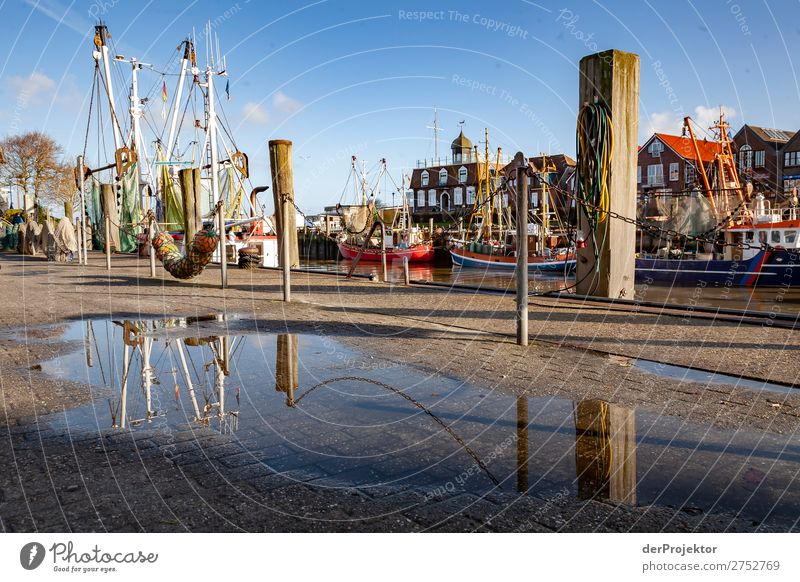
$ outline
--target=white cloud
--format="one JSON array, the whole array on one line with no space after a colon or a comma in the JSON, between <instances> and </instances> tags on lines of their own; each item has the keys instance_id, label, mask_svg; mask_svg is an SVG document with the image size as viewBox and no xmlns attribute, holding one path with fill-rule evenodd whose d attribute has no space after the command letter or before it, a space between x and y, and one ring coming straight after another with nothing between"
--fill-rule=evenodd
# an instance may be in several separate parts
<instances>
[{"instance_id":1,"label":"white cloud","mask_svg":"<svg viewBox=\"0 0 800 582\"><path fill-rule=\"evenodd\" d=\"M731 107L723 105L718 107L707 107L700 105L695 108L695 115L693 118L694 123L703 129L708 129L719 119L720 109L728 121L736 115L736 111Z\"/></svg>"},{"instance_id":2,"label":"white cloud","mask_svg":"<svg viewBox=\"0 0 800 582\"><path fill-rule=\"evenodd\" d=\"M267 122L269 118L268 111L259 104L255 102L249 102L244 105L244 118L256 124L263 124Z\"/></svg>"},{"instance_id":3,"label":"white cloud","mask_svg":"<svg viewBox=\"0 0 800 582\"><path fill-rule=\"evenodd\" d=\"M682 126L682 121L674 111L669 110L662 112L655 112L650 114L644 125L645 138L649 137L654 133L663 133L675 135L680 135Z\"/></svg>"},{"instance_id":4,"label":"white cloud","mask_svg":"<svg viewBox=\"0 0 800 582\"><path fill-rule=\"evenodd\" d=\"M273 105L275 109L281 112L290 114L301 110L304 106L301 102L288 96L284 93L279 91L273 96Z\"/></svg>"},{"instance_id":5,"label":"white cloud","mask_svg":"<svg viewBox=\"0 0 800 582\"><path fill-rule=\"evenodd\" d=\"M7 81L7 85L10 90L16 94L17 98L23 100L27 103L41 102L54 96L56 85L55 81L42 73L35 71L28 77L16 76L11 78Z\"/></svg>"}]
</instances>

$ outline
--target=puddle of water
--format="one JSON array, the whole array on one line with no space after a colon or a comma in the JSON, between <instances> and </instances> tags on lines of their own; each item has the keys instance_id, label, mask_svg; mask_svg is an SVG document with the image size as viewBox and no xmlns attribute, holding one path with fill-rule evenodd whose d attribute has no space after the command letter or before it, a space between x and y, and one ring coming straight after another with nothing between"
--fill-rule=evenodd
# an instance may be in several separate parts
<instances>
[{"instance_id":1,"label":"puddle of water","mask_svg":"<svg viewBox=\"0 0 800 582\"><path fill-rule=\"evenodd\" d=\"M636 368L648 373L662 377L670 378L683 382L690 382L703 384L730 385L742 388L759 391L766 391L785 394L796 392L796 387L743 378L716 372L711 372L645 360L636 360L632 362Z\"/></svg>"},{"instance_id":2,"label":"puddle of water","mask_svg":"<svg viewBox=\"0 0 800 582\"><path fill-rule=\"evenodd\" d=\"M688 511L730 510L759 522L769 518L791 526L797 521L800 491L794 484L800 464L800 447L794 435L718 430L666 416L624 408L598 400L572 401L554 398L519 398L365 355L323 335L254 333L253 321L189 320L177 318L158 321L94 321L69 324L63 337L84 340L84 349L43 364L44 371L54 376L86 382L94 386L95 402L45 419L55 427L90 431L159 429L197 432L200 445L205 430L224 432L272 469L326 487L404 486L423 490L432 498L460 491L482 494L495 490L550 496L568 494L639 505L658 504L684 508Z\"/></svg>"}]
</instances>

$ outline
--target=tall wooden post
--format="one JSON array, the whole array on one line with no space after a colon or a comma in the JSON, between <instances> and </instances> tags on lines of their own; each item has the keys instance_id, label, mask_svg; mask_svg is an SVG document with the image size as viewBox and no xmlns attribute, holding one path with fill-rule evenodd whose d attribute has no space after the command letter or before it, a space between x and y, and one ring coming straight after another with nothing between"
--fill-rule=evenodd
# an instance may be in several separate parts
<instances>
[{"instance_id":1,"label":"tall wooden post","mask_svg":"<svg viewBox=\"0 0 800 582\"><path fill-rule=\"evenodd\" d=\"M87 256L86 225L85 214L86 210L84 189L85 185L84 174L84 160L83 156L78 156L77 159L79 197L79 217L76 223L80 233L78 251L78 264L87 264Z\"/></svg>"},{"instance_id":2,"label":"tall wooden post","mask_svg":"<svg viewBox=\"0 0 800 582\"><path fill-rule=\"evenodd\" d=\"M294 201L292 158L292 142L288 140L270 140L269 144L270 162L273 186L273 195L275 208L276 224L279 236L279 253L280 261L283 271L283 292L285 301L290 301L291 297L290 280L290 268L299 266L299 252Z\"/></svg>"},{"instance_id":3,"label":"tall wooden post","mask_svg":"<svg viewBox=\"0 0 800 582\"><path fill-rule=\"evenodd\" d=\"M186 248L198 230L202 229L201 206L199 199L201 191L200 168L186 168L179 170L179 179L184 210L184 244Z\"/></svg>"},{"instance_id":4,"label":"tall wooden post","mask_svg":"<svg viewBox=\"0 0 800 582\"><path fill-rule=\"evenodd\" d=\"M107 270L111 270L111 258L112 246L119 250L119 241L118 230L115 237L112 228L111 214L117 215L116 210L117 206L114 188L111 184L101 184L101 195L104 219L104 244Z\"/></svg>"},{"instance_id":5,"label":"tall wooden post","mask_svg":"<svg viewBox=\"0 0 800 582\"><path fill-rule=\"evenodd\" d=\"M636 218L636 173L638 141L639 72L640 64L638 55L617 50L610 50L584 57L580 62L580 108L587 104L598 103L604 105L610 116L613 138L612 154L608 175L609 209L621 216ZM577 293L609 298L634 297L635 244L635 226L609 216L597 225L596 233L592 234L584 210L578 207L578 228L585 238L586 247L577 251ZM595 240L599 248L595 249Z\"/></svg>"},{"instance_id":6,"label":"tall wooden post","mask_svg":"<svg viewBox=\"0 0 800 582\"><path fill-rule=\"evenodd\" d=\"M517 152L513 162L516 168L516 186L517 252L516 278L517 288L516 306L517 310L517 343L521 346L528 346L528 201L529 191L528 168L522 152Z\"/></svg>"}]
</instances>

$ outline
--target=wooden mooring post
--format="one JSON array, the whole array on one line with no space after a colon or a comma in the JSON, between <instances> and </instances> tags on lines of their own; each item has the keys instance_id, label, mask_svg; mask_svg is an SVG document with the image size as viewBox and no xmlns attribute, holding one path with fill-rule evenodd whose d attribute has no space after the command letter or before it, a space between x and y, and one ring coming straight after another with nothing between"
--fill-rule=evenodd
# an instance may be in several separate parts
<instances>
[{"instance_id":1,"label":"wooden mooring post","mask_svg":"<svg viewBox=\"0 0 800 582\"><path fill-rule=\"evenodd\" d=\"M610 118L611 132L613 139L608 175L609 210L625 217L636 218L636 177L638 133L639 81L640 64L638 55L617 50L610 50L584 57L580 62L579 110L594 103L601 105ZM635 259L635 225L607 216L604 220L600 220L592 232L591 222L585 215L593 210L578 207L578 231L584 238L586 247L577 249L576 286L578 294L612 298L633 298Z\"/></svg>"},{"instance_id":2,"label":"wooden mooring post","mask_svg":"<svg viewBox=\"0 0 800 582\"><path fill-rule=\"evenodd\" d=\"M299 253L294 200L292 158L292 142L288 140L270 140L269 144L270 162L273 185L272 187L275 207L276 225L279 236L279 254L283 277L283 299L287 302L291 301L291 287L290 272L291 268L299 266Z\"/></svg>"}]
</instances>

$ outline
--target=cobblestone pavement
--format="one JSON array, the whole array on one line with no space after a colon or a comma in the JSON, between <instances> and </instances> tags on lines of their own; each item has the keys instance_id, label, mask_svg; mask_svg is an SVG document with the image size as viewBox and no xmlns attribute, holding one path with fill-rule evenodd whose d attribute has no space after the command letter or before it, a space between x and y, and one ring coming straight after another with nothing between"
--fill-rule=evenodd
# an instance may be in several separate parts
<instances>
[{"instance_id":1,"label":"cobblestone pavement","mask_svg":"<svg viewBox=\"0 0 800 582\"><path fill-rule=\"evenodd\" d=\"M796 383L800 366L796 354L800 341L793 330L647 313L631 314L600 307L576 309L553 301L537 301L531 311L532 347L523 350L508 341L513 328L513 302L505 297L402 288L319 275L296 275L293 305L280 303L279 273L230 270L230 287L223 293L216 287L218 271L210 269L193 283L147 278L147 263L132 257L116 257L110 277L96 254L88 268L56 264L0 253L0 270L7 305L0 317L0 460L7 469L0 474L0 524L4 531L657 531L768 531L774 527L733 516L654 506L634 507L578 499L570 495L456 494L433 497L406 487L327 488L314 483L313 472L275 474L267 465L268 456L252 455L231 439L208 429L159 430L75 435L38 424L42 415L86 402L89 392L80 384L53 382L36 369L37 363L76 348L46 336L19 345L11 328L127 314L141 319L226 312L250 317L259 330L325 333L353 347L514 394L606 399L628 406L669 413L718 426L790 434L796 432L800 398L793 394L767 394L721 385L716 392L634 371L625 359L610 359L604 352L740 373L789 384ZM564 343L581 349L566 351Z\"/></svg>"}]
</instances>

